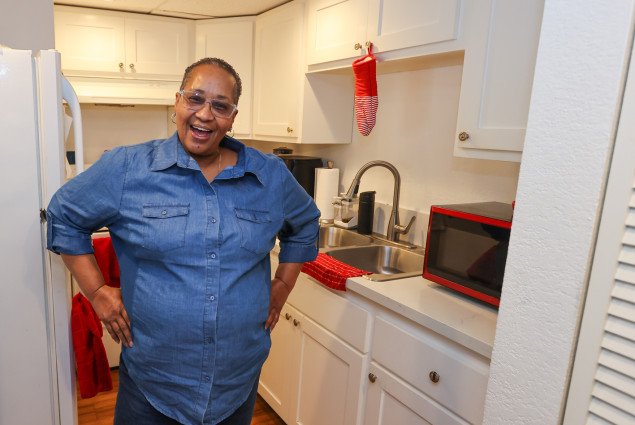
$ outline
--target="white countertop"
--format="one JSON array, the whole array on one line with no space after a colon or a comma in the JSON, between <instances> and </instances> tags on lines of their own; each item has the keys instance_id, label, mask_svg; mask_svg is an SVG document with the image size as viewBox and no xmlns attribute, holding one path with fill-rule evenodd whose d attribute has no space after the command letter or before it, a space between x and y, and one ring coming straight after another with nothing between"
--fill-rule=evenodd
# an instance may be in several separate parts
<instances>
[{"instance_id":1,"label":"white countertop","mask_svg":"<svg viewBox=\"0 0 635 425\"><path fill-rule=\"evenodd\" d=\"M470 299L449 289L421 277L414 277L382 282L371 281L362 277L347 279L347 290L358 294L383 306L486 357L491 358L497 319L497 309Z\"/></svg>"}]
</instances>

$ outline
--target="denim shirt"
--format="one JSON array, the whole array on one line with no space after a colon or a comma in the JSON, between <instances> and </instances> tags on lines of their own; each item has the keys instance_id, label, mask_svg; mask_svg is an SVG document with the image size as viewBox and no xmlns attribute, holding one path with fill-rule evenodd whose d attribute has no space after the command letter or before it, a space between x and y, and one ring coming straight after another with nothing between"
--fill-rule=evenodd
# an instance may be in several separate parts
<instances>
[{"instance_id":1,"label":"denim shirt","mask_svg":"<svg viewBox=\"0 0 635 425\"><path fill-rule=\"evenodd\" d=\"M205 178L196 161L187 154L175 133L171 138L118 148L103 154L101 159L83 173L68 182L54 196L47 210L47 248L53 252L74 255L92 253L91 231L108 226L119 263L123 302L130 318L133 347L122 349L122 357L132 378L151 404L161 412L185 424L217 423L229 415L245 401L269 352L270 336L264 325L267 318L271 285L269 253L278 237L280 242L280 262L306 262L316 259L319 212L312 199L288 171L283 161L271 154L265 155L227 136L220 145L238 152L237 164L226 168L210 183Z\"/></svg>"}]
</instances>

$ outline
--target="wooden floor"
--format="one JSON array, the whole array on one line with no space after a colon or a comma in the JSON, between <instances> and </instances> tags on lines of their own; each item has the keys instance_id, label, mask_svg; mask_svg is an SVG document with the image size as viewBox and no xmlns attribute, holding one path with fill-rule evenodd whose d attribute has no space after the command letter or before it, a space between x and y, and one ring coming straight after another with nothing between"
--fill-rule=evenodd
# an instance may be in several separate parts
<instances>
[{"instance_id":1,"label":"wooden floor","mask_svg":"<svg viewBox=\"0 0 635 425\"><path fill-rule=\"evenodd\" d=\"M79 396L79 389L77 389L78 399L78 421L79 425L112 425L118 385L119 382L117 369L111 370L113 382L113 390L108 392L103 392L92 398L82 400ZM256 402L254 416L250 425L286 425L259 395Z\"/></svg>"}]
</instances>

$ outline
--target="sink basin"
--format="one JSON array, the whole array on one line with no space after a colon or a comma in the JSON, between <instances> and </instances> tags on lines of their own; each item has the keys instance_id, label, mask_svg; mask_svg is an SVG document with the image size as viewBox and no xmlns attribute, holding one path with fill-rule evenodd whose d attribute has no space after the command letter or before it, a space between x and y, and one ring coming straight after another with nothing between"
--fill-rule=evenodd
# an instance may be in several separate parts
<instances>
[{"instance_id":1,"label":"sink basin","mask_svg":"<svg viewBox=\"0 0 635 425\"><path fill-rule=\"evenodd\" d=\"M372 275L363 276L373 280L390 280L404 277L420 275L423 270L424 255L420 252L415 252L405 249L393 246L379 245L374 245L333 250L325 253L337 260L354 267L373 273Z\"/></svg>"},{"instance_id":2,"label":"sink basin","mask_svg":"<svg viewBox=\"0 0 635 425\"><path fill-rule=\"evenodd\" d=\"M319 235L319 248L327 248L344 247L369 245L373 242L372 238L359 234L356 232L336 227L321 227Z\"/></svg>"}]
</instances>

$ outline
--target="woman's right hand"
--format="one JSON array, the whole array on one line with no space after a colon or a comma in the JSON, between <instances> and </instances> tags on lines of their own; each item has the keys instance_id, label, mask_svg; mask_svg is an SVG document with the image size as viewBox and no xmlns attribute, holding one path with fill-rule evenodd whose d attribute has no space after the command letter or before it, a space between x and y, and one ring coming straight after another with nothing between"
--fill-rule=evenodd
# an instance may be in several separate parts
<instances>
[{"instance_id":1,"label":"woman's right hand","mask_svg":"<svg viewBox=\"0 0 635 425\"><path fill-rule=\"evenodd\" d=\"M100 319L104 324L109 334L117 343L121 342L125 347L133 347L130 328L130 321L124 306L120 289L102 285L92 295L90 301L95 311Z\"/></svg>"}]
</instances>

